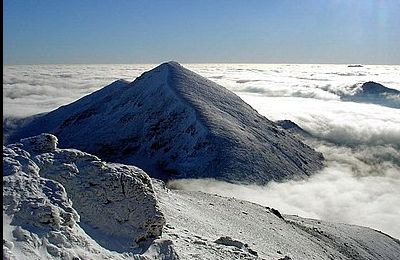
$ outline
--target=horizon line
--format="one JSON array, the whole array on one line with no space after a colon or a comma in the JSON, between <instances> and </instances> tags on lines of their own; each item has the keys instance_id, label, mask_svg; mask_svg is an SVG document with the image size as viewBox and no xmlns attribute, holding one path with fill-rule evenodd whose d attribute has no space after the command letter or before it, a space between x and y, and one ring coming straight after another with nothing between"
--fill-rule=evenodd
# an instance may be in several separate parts
<instances>
[{"instance_id":1,"label":"horizon line","mask_svg":"<svg viewBox=\"0 0 400 260\"><path fill-rule=\"evenodd\" d=\"M396 64L394 63L390 64L386 64L380 63L381 64L363 63L297 63L299 62L292 63L288 63L284 62L280 63L256 62L249 63L249 62L195 62L180 62L173 60L166 61L155 63L37 63L15 64L3 64L3 66L33 66L35 65L40 66L73 65L153 65L162 64L167 62L174 61L180 64L195 65L205 64L216 65L231 65L229 64L236 65L351 65L372 66L378 65L385 66L400 66L400 63Z\"/></svg>"}]
</instances>

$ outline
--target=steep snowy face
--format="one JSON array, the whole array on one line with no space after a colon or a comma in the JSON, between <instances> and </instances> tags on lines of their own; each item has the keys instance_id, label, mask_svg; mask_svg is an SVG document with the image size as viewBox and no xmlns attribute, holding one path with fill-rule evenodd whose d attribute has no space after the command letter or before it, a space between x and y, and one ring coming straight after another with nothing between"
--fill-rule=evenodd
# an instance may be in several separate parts
<instances>
[{"instance_id":1,"label":"steep snowy face","mask_svg":"<svg viewBox=\"0 0 400 260\"><path fill-rule=\"evenodd\" d=\"M123 81L118 81L69 105L60 108L43 116L37 118L10 137L10 141L30 135L48 132L56 134L59 138L61 147L74 147L96 155L106 160L133 164L142 168L151 175L162 179L213 177L230 181L239 181L265 183L272 179L279 180L288 177L300 177L308 175L322 167L324 157L257 112L233 93L211 81L186 69L174 62L167 62L143 74L130 84Z\"/></svg>"},{"instance_id":2,"label":"steep snowy face","mask_svg":"<svg viewBox=\"0 0 400 260\"><path fill-rule=\"evenodd\" d=\"M10 225L15 227L13 234L13 239L25 241L32 247L33 252L43 245L43 237L62 245L55 248L47 248L48 253L54 256L59 256L60 252L65 252L70 244L80 240L76 237L81 235L83 229L85 233L82 243L90 244L87 234L98 243L107 249L121 251L127 250L141 241L152 240L161 235L165 219L158 206L150 178L140 168L118 164L107 164L95 156L74 149L57 149L57 137L47 134L41 135L20 140L21 142L3 147L3 211L11 220ZM110 241L115 241L113 245Z\"/></svg>"}]
</instances>

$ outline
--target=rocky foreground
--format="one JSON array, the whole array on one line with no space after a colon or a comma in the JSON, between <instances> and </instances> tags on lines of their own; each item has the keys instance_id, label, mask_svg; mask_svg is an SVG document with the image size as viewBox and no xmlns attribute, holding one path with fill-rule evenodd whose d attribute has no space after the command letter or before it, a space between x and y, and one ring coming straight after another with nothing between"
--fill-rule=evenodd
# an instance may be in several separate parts
<instances>
[{"instance_id":1,"label":"rocky foreground","mask_svg":"<svg viewBox=\"0 0 400 260\"><path fill-rule=\"evenodd\" d=\"M212 259L400 259L400 241L378 231L362 227L301 218L296 216L281 215L278 210L243 201L197 192L170 190L161 180L150 179L146 173L137 167L101 161L98 157L73 149L61 149L57 147L57 138L49 134L41 134L3 147L3 259Z\"/></svg>"}]
</instances>

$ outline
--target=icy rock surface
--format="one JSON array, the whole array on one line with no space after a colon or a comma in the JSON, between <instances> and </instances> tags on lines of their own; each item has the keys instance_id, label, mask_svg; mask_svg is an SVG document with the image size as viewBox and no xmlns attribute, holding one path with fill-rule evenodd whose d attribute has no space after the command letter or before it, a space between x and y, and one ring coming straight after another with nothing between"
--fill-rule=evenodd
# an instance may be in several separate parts
<instances>
[{"instance_id":1,"label":"icy rock surface","mask_svg":"<svg viewBox=\"0 0 400 260\"><path fill-rule=\"evenodd\" d=\"M60 147L73 147L96 155L103 159L136 165L155 177L163 179L212 177L226 180L265 183L271 180L278 180L288 177L301 177L309 175L323 166L323 156L274 123L261 115L236 95L223 87L183 67L175 62L167 62L143 74L131 83L119 80L77 101L34 119L24 127L10 136L9 140L18 140L29 135L45 132L53 133L59 137Z\"/></svg>"},{"instance_id":2,"label":"icy rock surface","mask_svg":"<svg viewBox=\"0 0 400 260\"><path fill-rule=\"evenodd\" d=\"M51 258L78 259L126 258L112 251L125 252L132 259L163 259L148 257L140 253L151 254L145 249L163 248L165 255L173 257L174 253L170 242L153 240L161 235L165 219L158 206L150 178L139 168L117 164L110 164L100 161L97 157L77 150L57 148L57 138L49 134L23 139L18 143L3 147L3 227L9 227L3 231L3 257L7 259L25 259L31 257L35 259ZM147 248L140 248L141 243L147 243Z\"/></svg>"}]
</instances>

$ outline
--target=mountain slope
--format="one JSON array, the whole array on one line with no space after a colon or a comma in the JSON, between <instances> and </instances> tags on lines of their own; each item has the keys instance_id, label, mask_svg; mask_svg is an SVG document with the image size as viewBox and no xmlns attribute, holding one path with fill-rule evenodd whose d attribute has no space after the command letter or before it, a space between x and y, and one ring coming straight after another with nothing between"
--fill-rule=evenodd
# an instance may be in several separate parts
<instances>
[{"instance_id":1,"label":"mountain slope","mask_svg":"<svg viewBox=\"0 0 400 260\"><path fill-rule=\"evenodd\" d=\"M400 259L400 241L385 234L366 227L309 219L288 215L282 215L275 209L236 199L194 191L172 190L167 188L161 183L153 181L159 204L166 218L166 225L162 237L172 240L174 244L174 248L181 259L207 259L211 260L224 259L273 259L277 260L300 259L344 259L348 260L363 259Z\"/></svg>"},{"instance_id":2,"label":"mountain slope","mask_svg":"<svg viewBox=\"0 0 400 260\"><path fill-rule=\"evenodd\" d=\"M167 62L143 74L131 83L118 81L71 104L62 107L36 119L9 137L10 142L29 136L45 132L53 133L59 137L61 147L73 147L96 155L106 160L134 164L145 170L152 176L160 179L212 177L232 181L239 181L265 183L272 179L277 180L289 177L301 177L309 175L323 166L323 156L318 153L257 112L233 93L211 81L186 69L174 62Z\"/></svg>"}]
</instances>

